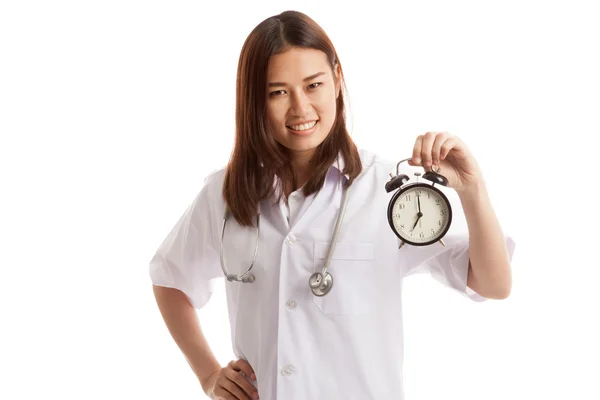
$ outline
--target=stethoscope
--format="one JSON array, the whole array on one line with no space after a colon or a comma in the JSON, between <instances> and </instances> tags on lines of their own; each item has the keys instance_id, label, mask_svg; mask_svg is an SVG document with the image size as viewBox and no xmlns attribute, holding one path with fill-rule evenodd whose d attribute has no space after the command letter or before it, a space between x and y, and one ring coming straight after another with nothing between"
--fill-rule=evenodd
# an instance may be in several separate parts
<instances>
[{"instance_id":1,"label":"stethoscope","mask_svg":"<svg viewBox=\"0 0 600 400\"><path fill-rule=\"evenodd\" d=\"M343 191L340 208L329 247L324 265L322 271L313 273L309 279L309 285L314 295L321 297L329 293L333 285L333 277L327 270L329 266L338 237L339 232L344 216L348 197L349 187L345 187ZM252 262L246 272L241 275L230 274L226 271L223 253L223 241L225 233L225 226L230 213L226 206L223 220L223 224L220 248L220 259L222 271L229 282L235 281L245 283L250 283L254 282L255 278L251 271L255 263L259 245L260 221L260 203L257 208L256 224L257 228L256 242L254 254Z\"/></svg>"}]
</instances>

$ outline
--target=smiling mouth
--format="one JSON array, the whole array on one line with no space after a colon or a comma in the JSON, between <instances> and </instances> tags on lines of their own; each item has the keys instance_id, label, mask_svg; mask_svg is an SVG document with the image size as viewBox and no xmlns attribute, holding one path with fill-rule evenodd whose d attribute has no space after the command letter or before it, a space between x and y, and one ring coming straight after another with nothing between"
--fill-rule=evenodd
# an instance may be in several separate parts
<instances>
[{"instance_id":1,"label":"smiling mouth","mask_svg":"<svg viewBox=\"0 0 600 400\"><path fill-rule=\"evenodd\" d=\"M309 130L313 128L318 122L318 119L314 121L297 125L286 125L287 128L296 131L300 132Z\"/></svg>"}]
</instances>

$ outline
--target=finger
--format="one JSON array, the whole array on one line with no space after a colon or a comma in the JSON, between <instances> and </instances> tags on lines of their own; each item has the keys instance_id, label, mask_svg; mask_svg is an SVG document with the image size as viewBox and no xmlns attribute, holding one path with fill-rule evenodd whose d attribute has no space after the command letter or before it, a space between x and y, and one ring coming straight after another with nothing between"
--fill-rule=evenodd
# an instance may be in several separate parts
<instances>
[{"instance_id":1,"label":"finger","mask_svg":"<svg viewBox=\"0 0 600 400\"><path fill-rule=\"evenodd\" d=\"M436 134L435 139L432 148L431 154L432 156L432 164L435 165L439 165L441 155L440 154L442 146L449 138L448 134L444 132L443 132Z\"/></svg>"},{"instance_id":2,"label":"finger","mask_svg":"<svg viewBox=\"0 0 600 400\"><path fill-rule=\"evenodd\" d=\"M237 400L238 398L233 394L226 389L221 386L218 386L220 387L214 389L213 393L216 397L219 400Z\"/></svg>"},{"instance_id":3,"label":"finger","mask_svg":"<svg viewBox=\"0 0 600 400\"><path fill-rule=\"evenodd\" d=\"M443 143L440 149L440 160L444 160L448 155L451 150L454 149L457 144L456 138L450 137Z\"/></svg>"},{"instance_id":4,"label":"finger","mask_svg":"<svg viewBox=\"0 0 600 400\"><path fill-rule=\"evenodd\" d=\"M253 400L243 393L243 391L233 383L229 381L225 381L218 389L215 389L213 393L216 395L219 400L223 399L226 400Z\"/></svg>"},{"instance_id":5,"label":"finger","mask_svg":"<svg viewBox=\"0 0 600 400\"><path fill-rule=\"evenodd\" d=\"M431 167L432 163L432 150L433 144L435 140L436 134L435 132L427 132L423 137L422 145L421 150L422 165L427 168Z\"/></svg>"},{"instance_id":6,"label":"finger","mask_svg":"<svg viewBox=\"0 0 600 400\"><path fill-rule=\"evenodd\" d=\"M218 385L223 392L219 395L229 399L229 395L232 399L247 400L255 400L250 396L233 380L239 377L244 378L237 372L227 368L224 372L222 379L218 383Z\"/></svg>"},{"instance_id":7,"label":"finger","mask_svg":"<svg viewBox=\"0 0 600 400\"><path fill-rule=\"evenodd\" d=\"M243 371L246 376L253 380L257 380L254 372L251 366L247 361L248 360L241 359L237 359L239 360L233 361L230 364L234 367L232 368L238 371L240 370Z\"/></svg>"},{"instance_id":8,"label":"finger","mask_svg":"<svg viewBox=\"0 0 600 400\"><path fill-rule=\"evenodd\" d=\"M255 399L258 393L256 388L238 371L228 368L225 371L225 377L230 381L232 385L228 385L226 388L240 399Z\"/></svg>"},{"instance_id":9,"label":"finger","mask_svg":"<svg viewBox=\"0 0 600 400\"><path fill-rule=\"evenodd\" d=\"M423 136L419 135L416 139L411 160L409 160L408 164L413 166L417 166L421 165L422 160L421 159L421 152Z\"/></svg>"},{"instance_id":10,"label":"finger","mask_svg":"<svg viewBox=\"0 0 600 400\"><path fill-rule=\"evenodd\" d=\"M229 366L235 371L237 371L238 375L235 379L231 379L234 381L247 393L251 396L258 394L256 388L246 379L256 380L256 375L248 361L244 359L238 359L238 360L230 362Z\"/></svg>"}]
</instances>

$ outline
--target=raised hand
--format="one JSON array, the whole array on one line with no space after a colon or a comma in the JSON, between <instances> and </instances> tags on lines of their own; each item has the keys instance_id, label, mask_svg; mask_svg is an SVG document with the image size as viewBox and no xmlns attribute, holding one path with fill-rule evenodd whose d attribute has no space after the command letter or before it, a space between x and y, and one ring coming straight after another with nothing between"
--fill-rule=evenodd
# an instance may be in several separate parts
<instances>
[{"instance_id":1,"label":"raised hand","mask_svg":"<svg viewBox=\"0 0 600 400\"><path fill-rule=\"evenodd\" d=\"M413 166L422 166L428 170L433 170L436 172L441 169L441 174L448 179L448 186L454 189L458 192L467 192L471 189L478 186L483 180L482 174L474 157L466 145L457 136L451 135L447 132L428 132L417 137L414 145L412 158L408 163Z\"/></svg>"}]
</instances>

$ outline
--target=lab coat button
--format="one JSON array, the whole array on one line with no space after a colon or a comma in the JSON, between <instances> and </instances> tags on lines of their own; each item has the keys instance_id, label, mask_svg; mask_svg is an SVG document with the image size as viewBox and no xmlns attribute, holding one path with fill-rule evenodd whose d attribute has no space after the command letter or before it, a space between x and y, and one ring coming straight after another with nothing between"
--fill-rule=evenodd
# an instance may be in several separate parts
<instances>
[{"instance_id":1,"label":"lab coat button","mask_svg":"<svg viewBox=\"0 0 600 400\"><path fill-rule=\"evenodd\" d=\"M291 310L295 309L297 305L297 302L294 300L288 300L286 303L287 308Z\"/></svg>"},{"instance_id":2,"label":"lab coat button","mask_svg":"<svg viewBox=\"0 0 600 400\"><path fill-rule=\"evenodd\" d=\"M287 365L281 369L281 374L284 376L288 376L292 375L295 371L295 369L293 365Z\"/></svg>"},{"instance_id":3,"label":"lab coat button","mask_svg":"<svg viewBox=\"0 0 600 400\"><path fill-rule=\"evenodd\" d=\"M286 243L288 244L292 244L296 242L296 239L294 235L290 234L286 239Z\"/></svg>"}]
</instances>

